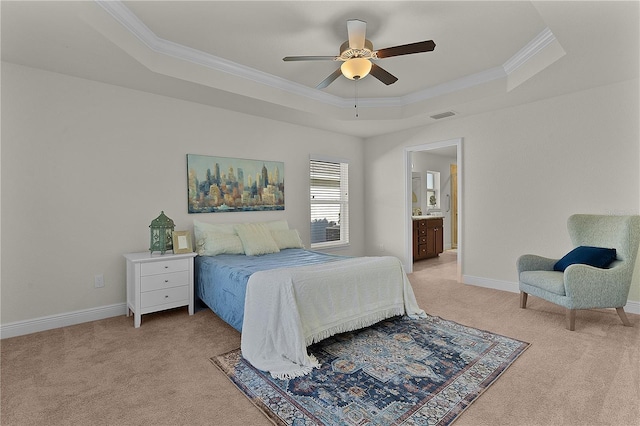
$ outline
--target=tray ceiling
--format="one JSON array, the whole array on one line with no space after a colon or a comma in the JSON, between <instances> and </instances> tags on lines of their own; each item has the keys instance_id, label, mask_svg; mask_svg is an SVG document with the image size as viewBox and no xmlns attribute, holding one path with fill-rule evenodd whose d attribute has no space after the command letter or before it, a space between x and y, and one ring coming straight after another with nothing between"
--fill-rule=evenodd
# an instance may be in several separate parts
<instances>
[{"instance_id":1,"label":"tray ceiling","mask_svg":"<svg viewBox=\"0 0 640 426\"><path fill-rule=\"evenodd\" d=\"M2 60L289 122L365 137L436 122L431 116L451 110L457 114L447 120L638 77L639 27L639 2L553 2L413 1L409 2L265 1L157 1L1 2ZM334 62L283 62L284 55L337 55L340 44L346 40L346 20L354 18L367 21L367 37L379 48L432 39L437 43L433 52L383 59L376 62L400 79L389 87L370 76L356 83L341 77L323 91L314 87L340 65ZM356 92L359 117L354 114Z\"/></svg>"}]
</instances>

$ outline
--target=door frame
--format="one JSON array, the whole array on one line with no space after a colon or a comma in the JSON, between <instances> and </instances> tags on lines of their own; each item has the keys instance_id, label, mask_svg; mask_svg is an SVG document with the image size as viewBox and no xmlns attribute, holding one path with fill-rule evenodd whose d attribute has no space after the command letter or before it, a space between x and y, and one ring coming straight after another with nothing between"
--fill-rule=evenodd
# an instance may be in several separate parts
<instances>
[{"instance_id":1,"label":"door frame","mask_svg":"<svg viewBox=\"0 0 640 426\"><path fill-rule=\"evenodd\" d=\"M450 178L451 180L450 191L452 195L455 192L455 204L452 200L453 197L451 196L449 200L449 207L452 216L458 217L458 206L457 202L458 184L457 180L458 178L458 166L456 161L456 164L450 164ZM451 249L457 249L458 245L458 240L457 219L455 222L451 221ZM455 237L455 244L454 241L454 235Z\"/></svg>"},{"instance_id":2,"label":"door frame","mask_svg":"<svg viewBox=\"0 0 640 426\"><path fill-rule=\"evenodd\" d=\"M458 188L457 195L458 213L457 228L458 232L457 265L457 278L458 282L462 282L463 259L463 229L462 225L463 211L463 180L464 176L463 161L463 138L452 139L428 143L404 148L405 170L405 206L404 210L405 226L405 260L406 258L405 267L407 273L413 272L412 237L412 199L411 195L412 187L412 153L428 151L452 146L456 146L456 162L458 166Z\"/></svg>"}]
</instances>

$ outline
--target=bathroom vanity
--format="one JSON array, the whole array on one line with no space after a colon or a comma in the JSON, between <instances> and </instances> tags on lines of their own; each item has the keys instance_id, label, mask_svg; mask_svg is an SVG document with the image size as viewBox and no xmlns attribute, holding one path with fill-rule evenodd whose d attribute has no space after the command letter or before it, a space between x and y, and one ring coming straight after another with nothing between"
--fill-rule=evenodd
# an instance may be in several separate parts
<instances>
[{"instance_id":1,"label":"bathroom vanity","mask_svg":"<svg viewBox=\"0 0 640 426\"><path fill-rule=\"evenodd\" d=\"M413 261L439 256L438 255L443 252L444 247L443 240L443 218L440 216L412 216L413 236Z\"/></svg>"}]
</instances>

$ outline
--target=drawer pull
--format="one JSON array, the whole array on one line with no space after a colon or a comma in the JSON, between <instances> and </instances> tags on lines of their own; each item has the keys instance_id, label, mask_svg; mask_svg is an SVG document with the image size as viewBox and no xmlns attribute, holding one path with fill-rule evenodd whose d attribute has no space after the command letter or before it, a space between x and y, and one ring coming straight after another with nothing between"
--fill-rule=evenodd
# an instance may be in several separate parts
<instances>
[{"instance_id":1,"label":"drawer pull","mask_svg":"<svg viewBox=\"0 0 640 426\"><path fill-rule=\"evenodd\" d=\"M143 263L141 266L141 275L145 276L152 275L167 273L176 271L187 271L190 269L191 259L185 259L169 260L163 259L156 262Z\"/></svg>"}]
</instances>

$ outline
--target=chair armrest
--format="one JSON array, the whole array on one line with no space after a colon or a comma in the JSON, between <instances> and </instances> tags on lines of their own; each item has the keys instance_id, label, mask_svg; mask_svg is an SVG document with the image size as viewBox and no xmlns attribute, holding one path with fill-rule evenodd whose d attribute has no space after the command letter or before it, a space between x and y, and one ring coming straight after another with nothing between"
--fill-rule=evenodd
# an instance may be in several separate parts
<instances>
[{"instance_id":1,"label":"chair armrest","mask_svg":"<svg viewBox=\"0 0 640 426\"><path fill-rule=\"evenodd\" d=\"M517 260L517 265L518 275L524 271L534 271L538 270L549 271L553 270L553 267L558 260L559 259L553 259L531 254L527 254L520 256Z\"/></svg>"},{"instance_id":2,"label":"chair armrest","mask_svg":"<svg viewBox=\"0 0 640 426\"><path fill-rule=\"evenodd\" d=\"M580 306L587 308L592 307L620 307L625 305L627 301L630 285L630 281L625 279L625 271L623 267L616 267L608 269L603 269L581 264L575 264L565 268L564 274L565 294Z\"/></svg>"}]
</instances>

